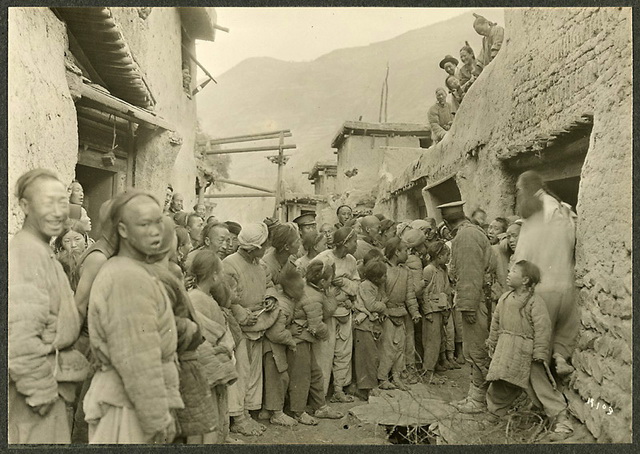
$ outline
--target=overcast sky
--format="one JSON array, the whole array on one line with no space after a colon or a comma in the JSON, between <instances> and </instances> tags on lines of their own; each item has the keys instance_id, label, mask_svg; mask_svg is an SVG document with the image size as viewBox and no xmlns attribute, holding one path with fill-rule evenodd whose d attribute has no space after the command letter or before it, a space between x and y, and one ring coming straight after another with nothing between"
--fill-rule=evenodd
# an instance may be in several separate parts
<instances>
[{"instance_id":1,"label":"overcast sky","mask_svg":"<svg viewBox=\"0 0 640 454\"><path fill-rule=\"evenodd\" d=\"M229 33L216 31L216 42L198 42L197 47L198 60L215 76L223 73L245 59L251 57L271 57L287 61L310 61L335 49L360 46L393 38L408 31L436 23L473 10L469 8L365 8L359 7L345 8L228 8L216 8L218 25L231 29ZM470 16L469 25L473 22Z\"/></svg>"}]
</instances>

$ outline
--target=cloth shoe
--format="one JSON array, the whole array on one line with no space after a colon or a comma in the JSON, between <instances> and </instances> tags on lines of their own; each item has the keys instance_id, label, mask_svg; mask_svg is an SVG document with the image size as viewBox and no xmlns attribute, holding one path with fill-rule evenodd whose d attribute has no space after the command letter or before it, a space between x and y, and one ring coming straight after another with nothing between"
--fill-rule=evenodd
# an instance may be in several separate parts
<instances>
[{"instance_id":1,"label":"cloth shoe","mask_svg":"<svg viewBox=\"0 0 640 454\"><path fill-rule=\"evenodd\" d=\"M457 363L457 362L454 357L453 352L447 352L447 360L449 364L450 369L461 369L461 365Z\"/></svg>"},{"instance_id":2,"label":"cloth shoe","mask_svg":"<svg viewBox=\"0 0 640 454\"><path fill-rule=\"evenodd\" d=\"M322 419L339 419L345 416L344 414L326 405L319 409L314 412L314 417Z\"/></svg>"}]
</instances>

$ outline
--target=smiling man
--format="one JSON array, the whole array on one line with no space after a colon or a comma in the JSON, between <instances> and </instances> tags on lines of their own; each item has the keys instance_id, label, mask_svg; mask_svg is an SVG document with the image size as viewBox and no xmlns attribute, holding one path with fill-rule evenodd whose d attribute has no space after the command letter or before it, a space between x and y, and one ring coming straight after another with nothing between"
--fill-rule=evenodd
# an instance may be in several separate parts
<instances>
[{"instance_id":1,"label":"smiling man","mask_svg":"<svg viewBox=\"0 0 640 454\"><path fill-rule=\"evenodd\" d=\"M160 251L165 226L160 203L150 194L132 189L116 197L111 206L110 217L118 238L118 253L100 269L91 290L88 315L90 340L98 367L84 400L85 419L89 424L89 443L171 443L176 433L173 410L184 407L180 394L176 361L177 337L175 320L171 303L162 284L145 269L143 262Z\"/></svg>"},{"instance_id":2,"label":"smiling man","mask_svg":"<svg viewBox=\"0 0 640 454\"><path fill-rule=\"evenodd\" d=\"M8 443L70 443L70 433L63 396L74 400L65 390L65 385L58 383L53 373L58 350L62 351L73 344L79 335L80 322L70 286L62 267L49 247L50 238L61 234L69 211L69 196L64 185L53 172L43 169L34 169L21 176L16 184L16 196L26 217L22 228L9 242L8 355L9 384L8 389Z\"/></svg>"}]
</instances>

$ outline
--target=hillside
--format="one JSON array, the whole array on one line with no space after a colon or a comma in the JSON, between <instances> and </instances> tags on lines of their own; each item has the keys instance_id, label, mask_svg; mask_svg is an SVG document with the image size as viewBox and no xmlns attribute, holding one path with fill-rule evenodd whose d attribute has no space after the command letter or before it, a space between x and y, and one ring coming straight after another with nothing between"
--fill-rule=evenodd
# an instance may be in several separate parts
<instances>
[{"instance_id":1,"label":"hillside","mask_svg":"<svg viewBox=\"0 0 640 454\"><path fill-rule=\"evenodd\" d=\"M287 62L269 58L253 58L245 60L219 77L217 85L211 85L198 95L198 107L201 126L213 138L290 128L293 135L285 143L296 143L297 149L290 152L291 158L285 169L286 185L297 192L312 192L313 188L301 172L309 170L317 160L336 159L330 146L332 138L346 120L378 121L381 88L388 61L389 69L388 121L421 123L426 120L427 110L435 101L434 90L444 85L445 73L437 65L447 53L458 57L460 49L467 40L479 55L482 38L472 29L473 15L465 14L452 19L408 32L389 40L360 47L340 49L308 62ZM233 155L229 178L269 187L275 187L276 167L264 158L272 152ZM273 199L246 199L217 199L216 215L244 222L272 215ZM504 24L503 9L477 10L500 24ZM252 192L243 188L228 186L224 192ZM237 208L240 200L243 208L240 214Z\"/></svg>"}]
</instances>

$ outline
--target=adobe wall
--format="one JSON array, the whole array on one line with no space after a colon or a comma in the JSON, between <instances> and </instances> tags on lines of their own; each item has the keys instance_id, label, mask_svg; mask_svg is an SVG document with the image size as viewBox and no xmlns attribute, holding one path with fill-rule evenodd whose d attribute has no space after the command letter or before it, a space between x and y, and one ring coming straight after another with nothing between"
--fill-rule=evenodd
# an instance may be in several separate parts
<instances>
[{"instance_id":1,"label":"adobe wall","mask_svg":"<svg viewBox=\"0 0 640 454\"><path fill-rule=\"evenodd\" d=\"M505 10L505 44L493 63L486 68L466 96L451 130L442 142L425 152L417 162L394 181L396 189L418 176L426 176L428 185L450 176L455 178L469 214L477 205L485 208L489 218L514 212L514 176L503 171L499 157L507 154L510 147L523 144L539 135L562 129L584 114L593 114L593 126L587 155L582 168L577 208L579 215L577 226L576 271L582 314L582 328L578 347L572 360L576 370L565 393L569 400L571 410L600 442L631 442L632 306L631 296L632 110L632 79L631 8L530 9ZM397 209L397 219L404 218L403 207L409 206L406 194L391 198L388 191L380 194L377 211L391 213Z\"/></svg>"},{"instance_id":2,"label":"adobe wall","mask_svg":"<svg viewBox=\"0 0 640 454\"><path fill-rule=\"evenodd\" d=\"M346 138L338 152L336 189L338 193L349 191L358 195L375 194L379 178L379 174L384 156L383 147L393 146L398 147L419 147L419 139L415 137L378 137L353 135ZM346 176L344 172L355 168L359 169L357 175L350 178Z\"/></svg>"},{"instance_id":3,"label":"adobe wall","mask_svg":"<svg viewBox=\"0 0 640 454\"><path fill-rule=\"evenodd\" d=\"M42 167L55 171L63 181L70 182L74 175L78 149L77 119L74 103L71 97L65 73L65 51L67 47L66 27L47 7L22 8L14 7L8 9L8 169L8 235L13 235L21 228L23 217L14 193L15 184L20 175L33 168Z\"/></svg>"},{"instance_id":4,"label":"adobe wall","mask_svg":"<svg viewBox=\"0 0 640 454\"><path fill-rule=\"evenodd\" d=\"M175 191L183 194L185 210L191 210L196 201L195 182L197 173L194 153L197 118L196 113L196 101L188 98L182 87L181 19L177 9L170 7L152 7L148 16L139 13L142 8L111 7L111 11L116 23L120 26L133 55L143 72L150 89L156 101L155 112L174 126L176 130L174 134L160 130L155 133L143 133L137 143L137 152L135 186L151 191L163 200L167 183L171 183ZM195 76L191 83L195 87Z\"/></svg>"}]
</instances>

